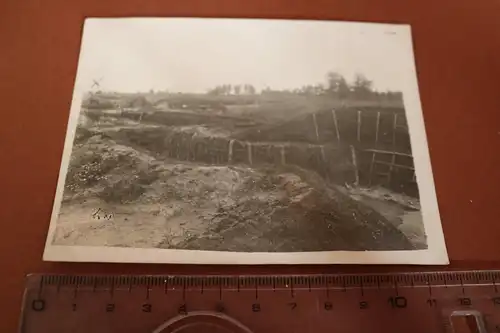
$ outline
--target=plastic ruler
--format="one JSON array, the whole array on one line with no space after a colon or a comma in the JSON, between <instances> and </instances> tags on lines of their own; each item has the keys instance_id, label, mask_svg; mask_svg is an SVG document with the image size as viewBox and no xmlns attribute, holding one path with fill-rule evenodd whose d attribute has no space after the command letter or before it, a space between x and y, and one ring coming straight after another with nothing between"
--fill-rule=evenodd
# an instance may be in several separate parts
<instances>
[{"instance_id":1,"label":"plastic ruler","mask_svg":"<svg viewBox=\"0 0 500 333\"><path fill-rule=\"evenodd\" d=\"M384 332L428 333L437 332L500 333L500 294L496 285L500 283L500 271L469 271L465 272L439 272L386 274L267 276L110 276L29 275L27 279L20 326L20 333L115 332L176 332L180 333L253 332L267 333L294 332Z\"/></svg>"}]
</instances>

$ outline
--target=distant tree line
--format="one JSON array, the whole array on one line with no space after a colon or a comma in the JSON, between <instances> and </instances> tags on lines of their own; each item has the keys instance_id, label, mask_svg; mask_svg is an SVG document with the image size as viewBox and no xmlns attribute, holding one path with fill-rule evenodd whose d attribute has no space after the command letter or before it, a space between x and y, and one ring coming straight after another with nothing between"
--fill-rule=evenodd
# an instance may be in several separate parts
<instances>
[{"instance_id":1,"label":"distant tree line","mask_svg":"<svg viewBox=\"0 0 500 333\"><path fill-rule=\"evenodd\" d=\"M305 85L299 88L284 90L275 90L267 87L260 92L261 94L282 93L311 96L316 95L331 96L341 100L345 99L366 100L381 99L398 101L402 100L402 93L395 91L387 91L383 92L374 90L372 81L362 74L356 74L353 81L349 82L340 74L332 71L326 74L326 83L320 83L313 85ZM252 84L239 84L235 85L227 84L223 84L209 90L207 94L216 96L227 95L254 95L258 92Z\"/></svg>"},{"instance_id":2,"label":"distant tree line","mask_svg":"<svg viewBox=\"0 0 500 333\"><path fill-rule=\"evenodd\" d=\"M227 84L222 84L224 85L219 85L214 88L209 90L208 93L210 95L238 95L243 94L248 95L252 95L256 94L256 90L254 86L250 84L239 84L235 85Z\"/></svg>"},{"instance_id":3,"label":"distant tree line","mask_svg":"<svg viewBox=\"0 0 500 333\"><path fill-rule=\"evenodd\" d=\"M351 84L341 74L334 72L328 72L326 76L326 84L321 83L314 85L305 85L299 88L283 91L285 92L302 95L331 96L342 100L346 99L363 100L385 99L386 100L402 101L402 93L395 91L387 91L383 92L374 90L372 81L368 79L362 74L356 74ZM262 93L271 92L274 90L266 89Z\"/></svg>"}]
</instances>

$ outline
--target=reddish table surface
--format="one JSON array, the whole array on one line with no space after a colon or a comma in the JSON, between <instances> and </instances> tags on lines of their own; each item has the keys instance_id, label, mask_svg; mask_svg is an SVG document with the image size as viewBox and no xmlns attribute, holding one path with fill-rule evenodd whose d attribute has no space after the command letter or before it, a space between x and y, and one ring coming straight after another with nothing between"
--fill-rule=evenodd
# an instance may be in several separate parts
<instances>
[{"instance_id":1,"label":"reddish table surface","mask_svg":"<svg viewBox=\"0 0 500 333\"><path fill-rule=\"evenodd\" d=\"M1 199L0 220L2 225L0 294L2 298L0 332L12 332L16 330L23 289L23 277L30 272L111 273L232 273L236 274L267 273L359 272L422 269L422 267L380 266L272 266L262 267L102 264L45 263L41 260L57 179L77 62L83 19L88 16L170 16L300 18L400 23L412 24L420 89L432 163L443 226L452 266L445 268L500 268L500 202L498 192L500 181L500 2L496 0L463 1L459 0L424 1L420 0L353 0L339 1L260 0L246 1L214 0L210 1L94 0L63 1L5 0L0 3L0 89L1 113L0 148L1 154ZM443 269L443 267L428 267L424 269Z\"/></svg>"}]
</instances>

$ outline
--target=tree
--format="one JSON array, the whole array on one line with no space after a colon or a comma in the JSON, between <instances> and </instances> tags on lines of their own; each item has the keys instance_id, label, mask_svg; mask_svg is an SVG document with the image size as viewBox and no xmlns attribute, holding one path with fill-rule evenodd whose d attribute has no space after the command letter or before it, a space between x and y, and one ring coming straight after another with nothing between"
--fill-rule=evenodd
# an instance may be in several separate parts
<instances>
[{"instance_id":1,"label":"tree","mask_svg":"<svg viewBox=\"0 0 500 333\"><path fill-rule=\"evenodd\" d=\"M325 90L324 85L322 84L318 84L314 86L314 95L320 95L324 94Z\"/></svg>"},{"instance_id":2,"label":"tree","mask_svg":"<svg viewBox=\"0 0 500 333\"><path fill-rule=\"evenodd\" d=\"M239 95L241 90L241 85L234 85L233 90L234 88L234 93L235 95Z\"/></svg>"},{"instance_id":3,"label":"tree","mask_svg":"<svg viewBox=\"0 0 500 333\"><path fill-rule=\"evenodd\" d=\"M331 71L329 72L328 72L326 76L327 78L327 83L328 91L335 93L337 92L341 81L343 77L338 73Z\"/></svg>"},{"instance_id":4,"label":"tree","mask_svg":"<svg viewBox=\"0 0 500 333\"><path fill-rule=\"evenodd\" d=\"M313 95L315 91L315 90L314 86L310 85L306 85L301 88L301 93L305 95Z\"/></svg>"},{"instance_id":5,"label":"tree","mask_svg":"<svg viewBox=\"0 0 500 333\"><path fill-rule=\"evenodd\" d=\"M209 95L214 95L214 96L219 94L218 86L214 88L208 90L207 93Z\"/></svg>"},{"instance_id":6,"label":"tree","mask_svg":"<svg viewBox=\"0 0 500 333\"><path fill-rule=\"evenodd\" d=\"M368 97L373 93L372 88L372 81L369 80L362 74L357 73L355 77L353 85L353 91L356 97L360 98L364 98Z\"/></svg>"},{"instance_id":7,"label":"tree","mask_svg":"<svg viewBox=\"0 0 500 333\"><path fill-rule=\"evenodd\" d=\"M256 90L254 86L250 84L245 84L244 87L244 91L247 95L248 94L252 95L256 93Z\"/></svg>"},{"instance_id":8,"label":"tree","mask_svg":"<svg viewBox=\"0 0 500 333\"><path fill-rule=\"evenodd\" d=\"M327 75L327 92L329 93L338 95L341 98L347 98L349 94L350 90L350 88L346 80L341 74L334 72L328 72Z\"/></svg>"}]
</instances>

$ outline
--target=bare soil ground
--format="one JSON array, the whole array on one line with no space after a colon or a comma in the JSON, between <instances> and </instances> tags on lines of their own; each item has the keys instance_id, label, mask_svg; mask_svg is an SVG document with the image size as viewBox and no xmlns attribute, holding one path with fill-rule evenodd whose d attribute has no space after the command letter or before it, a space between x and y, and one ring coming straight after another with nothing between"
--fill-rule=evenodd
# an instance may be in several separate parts
<instances>
[{"instance_id":1,"label":"bare soil ground","mask_svg":"<svg viewBox=\"0 0 500 333\"><path fill-rule=\"evenodd\" d=\"M296 167L280 168L273 166L256 168L240 165L206 165L196 162L177 161L137 147L126 141L114 140L104 134L104 128L138 126L135 122L100 119L98 124L84 118L78 129L67 175L64 196L53 243L60 245L107 246L257 252L283 252L349 250L396 250L425 248L425 233L417 227L422 224L419 209L399 200L387 200L387 194L338 188L327 184L317 174ZM102 134L96 134L97 128Z\"/></svg>"},{"instance_id":2,"label":"bare soil ground","mask_svg":"<svg viewBox=\"0 0 500 333\"><path fill-rule=\"evenodd\" d=\"M347 194L352 198L363 203L379 212L392 224L405 234L410 241L419 249L427 248L427 242L419 200L402 194L398 194L386 189L380 187L374 188L349 188L337 187L338 190Z\"/></svg>"}]
</instances>

